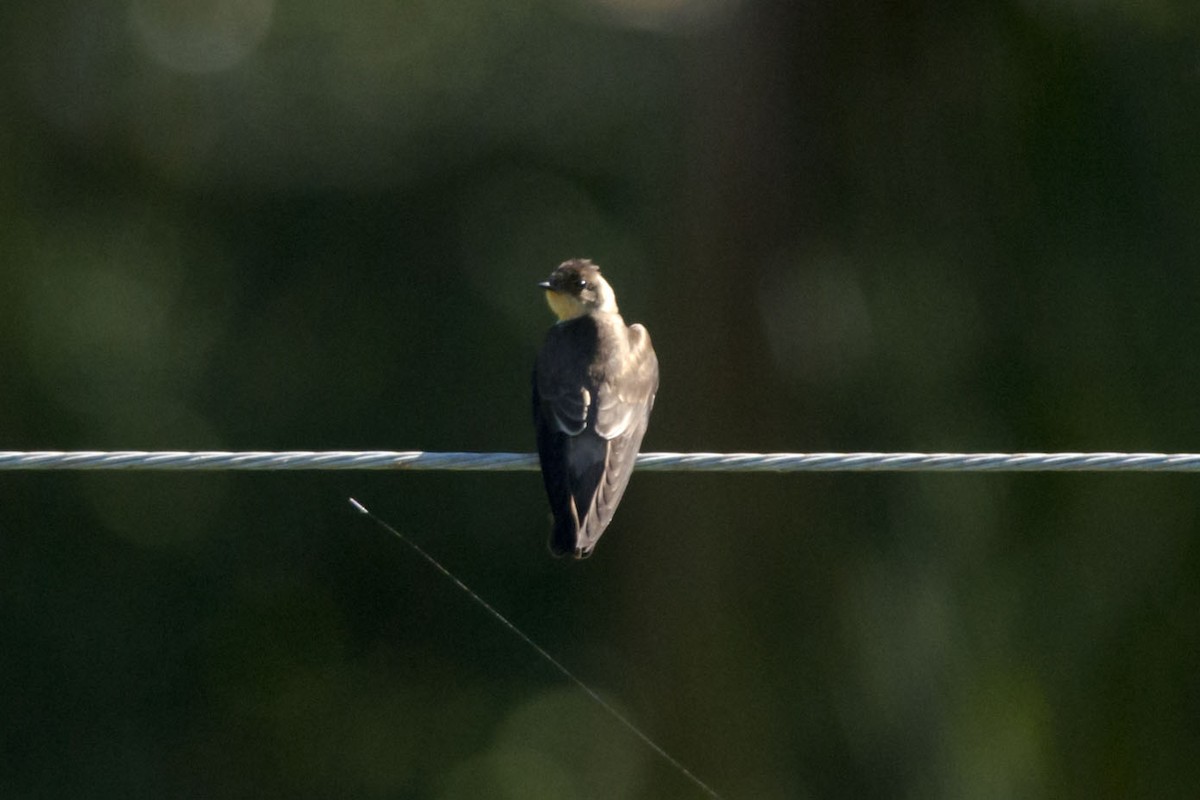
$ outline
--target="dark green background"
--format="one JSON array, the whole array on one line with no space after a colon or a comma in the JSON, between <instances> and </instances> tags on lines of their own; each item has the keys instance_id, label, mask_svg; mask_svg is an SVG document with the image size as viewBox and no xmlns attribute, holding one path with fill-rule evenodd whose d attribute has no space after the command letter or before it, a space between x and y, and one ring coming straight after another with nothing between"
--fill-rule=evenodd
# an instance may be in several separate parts
<instances>
[{"instance_id":1,"label":"dark green background","mask_svg":"<svg viewBox=\"0 0 1200 800\"><path fill-rule=\"evenodd\" d=\"M589 256L604 266L628 319L648 325L662 364L662 385L645 449L690 451L955 450L1200 450L1197 301L1200 293L1200 8L1193 1L799 2L664 0L71 1L11 1L0 9L0 449L325 449L532 450L528 369L550 315L533 284L565 257ZM351 512L351 494L411 535L728 798L876 797L943 798L1191 797L1200 781L1200 555L1197 478L1165 475L638 475L594 558L578 564L548 558L546 505L535 473L4 474L0 482L0 795L6 798L693 798L696 790L399 543Z\"/></svg>"}]
</instances>

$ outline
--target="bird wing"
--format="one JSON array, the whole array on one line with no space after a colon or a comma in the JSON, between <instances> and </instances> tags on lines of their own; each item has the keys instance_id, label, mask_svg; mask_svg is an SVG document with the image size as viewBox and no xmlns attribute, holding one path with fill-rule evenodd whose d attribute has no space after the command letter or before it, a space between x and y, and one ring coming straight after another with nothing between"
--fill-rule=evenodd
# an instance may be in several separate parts
<instances>
[{"instance_id":1,"label":"bird wing","mask_svg":"<svg viewBox=\"0 0 1200 800\"><path fill-rule=\"evenodd\" d=\"M627 329L617 317L602 336L592 317L585 317L552 327L538 356L534 376L534 413L543 477L555 521L550 547L558 554L588 555L608 524L628 484L658 385L658 364L644 327L636 324Z\"/></svg>"},{"instance_id":2,"label":"bird wing","mask_svg":"<svg viewBox=\"0 0 1200 800\"><path fill-rule=\"evenodd\" d=\"M588 366L596 350L597 330L592 319L586 317L552 326L536 359L533 377L533 412L542 476L554 520L550 543L551 550L557 555L575 554L579 528L591 501L591 495L603 469L606 445L587 429L588 419L594 417L593 390L596 386L589 376Z\"/></svg>"},{"instance_id":3,"label":"bird wing","mask_svg":"<svg viewBox=\"0 0 1200 800\"><path fill-rule=\"evenodd\" d=\"M627 330L629 346L621 360L623 369L607 374L597 393L594 430L607 444L603 467L598 472L591 504L584 519L577 547L585 555L591 551L609 523L629 483L653 405L659 381L658 363L647 333L642 325L632 325Z\"/></svg>"},{"instance_id":4,"label":"bird wing","mask_svg":"<svg viewBox=\"0 0 1200 800\"><path fill-rule=\"evenodd\" d=\"M583 432L594 415L593 400L598 385L589 374L589 367L597 348L597 328L589 316L556 325L550 329L536 360L533 380L535 424L569 436L576 436Z\"/></svg>"}]
</instances>

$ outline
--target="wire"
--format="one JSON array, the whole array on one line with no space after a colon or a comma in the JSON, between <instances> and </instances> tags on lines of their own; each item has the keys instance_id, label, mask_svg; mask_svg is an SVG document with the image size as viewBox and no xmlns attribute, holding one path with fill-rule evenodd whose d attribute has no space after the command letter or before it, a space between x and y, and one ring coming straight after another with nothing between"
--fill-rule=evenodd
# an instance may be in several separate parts
<instances>
[{"instance_id":1,"label":"wire","mask_svg":"<svg viewBox=\"0 0 1200 800\"><path fill-rule=\"evenodd\" d=\"M1175 453L1068 452L1058 453L786 453L687 453L659 452L639 454L636 468L643 471L766 472L1044 472L1048 471L1165 472L1200 472L1200 453ZM396 470L533 471L539 467L536 453L393 451L282 451L278 452L174 451L0 451L0 470L42 470L266 471L285 470Z\"/></svg>"},{"instance_id":2,"label":"wire","mask_svg":"<svg viewBox=\"0 0 1200 800\"><path fill-rule=\"evenodd\" d=\"M674 768L705 793L717 800L723 800L719 794L652 739L640 728L524 632L445 567L435 558L393 526L374 514L353 497L348 500L354 508L400 540L452 582L470 598L537 653L541 657Z\"/></svg>"}]
</instances>

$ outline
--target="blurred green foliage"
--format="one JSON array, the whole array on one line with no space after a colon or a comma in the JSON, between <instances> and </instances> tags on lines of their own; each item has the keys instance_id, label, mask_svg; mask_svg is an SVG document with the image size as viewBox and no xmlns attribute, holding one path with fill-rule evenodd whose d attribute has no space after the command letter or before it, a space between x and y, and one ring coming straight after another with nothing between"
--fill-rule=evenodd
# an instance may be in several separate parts
<instances>
[{"instance_id":1,"label":"blurred green foliage","mask_svg":"<svg viewBox=\"0 0 1200 800\"><path fill-rule=\"evenodd\" d=\"M607 269L628 319L648 324L664 377L647 450L1198 450L1197 299L1200 295L1200 12L1192 1L774 2L762 0L368 0L352 4L149 0L42 3L12 0L0 8L0 269L0 447L11 449L532 449L527 375L549 316L533 284L565 257L593 257ZM5 473L0 495L0 797L656 798L697 796L695 790L429 569L346 507L351 494L403 528L728 797L1191 797L1200 781L1200 558L1195 478L1160 476L639 475L595 558L578 565L549 559L543 491L534 474L114 475Z\"/></svg>"}]
</instances>

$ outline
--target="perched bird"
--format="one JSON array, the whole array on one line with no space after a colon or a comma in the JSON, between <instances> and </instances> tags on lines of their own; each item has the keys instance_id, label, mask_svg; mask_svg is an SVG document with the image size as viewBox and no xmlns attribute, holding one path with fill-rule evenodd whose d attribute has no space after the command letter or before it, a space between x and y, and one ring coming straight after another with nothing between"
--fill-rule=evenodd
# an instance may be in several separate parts
<instances>
[{"instance_id":1,"label":"perched bird","mask_svg":"<svg viewBox=\"0 0 1200 800\"><path fill-rule=\"evenodd\" d=\"M659 381L658 363L646 329L639 324L627 326L619 313L615 295L595 264L587 260L569 260L558 266L545 281L538 284L545 292L548 304L560 321L549 330L536 360L533 378L533 413L543 479L554 519L549 547L556 556L571 554L578 558L588 557L608 525L628 484L648 422Z\"/></svg>"}]
</instances>

